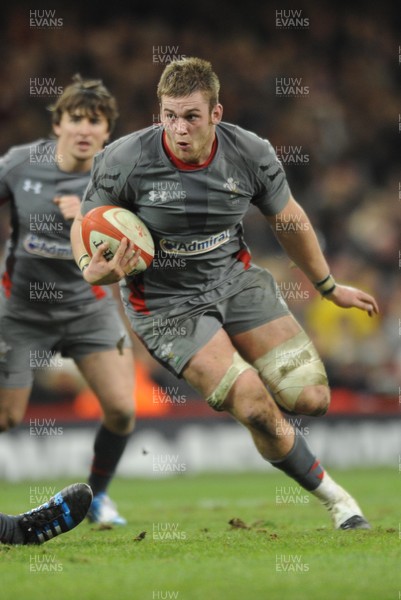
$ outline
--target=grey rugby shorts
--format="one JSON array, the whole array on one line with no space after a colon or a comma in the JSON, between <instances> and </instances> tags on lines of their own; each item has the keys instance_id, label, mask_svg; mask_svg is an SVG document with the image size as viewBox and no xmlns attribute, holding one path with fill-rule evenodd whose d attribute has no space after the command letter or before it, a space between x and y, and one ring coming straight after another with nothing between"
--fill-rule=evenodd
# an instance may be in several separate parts
<instances>
[{"instance_id":1,"label":"grey rugby shorts","mask_svg":"<svg viewBox=\"0 0 401 600\"><path fill-rule=\"evenodd\" d=\"M221 285L218 289L212 290L209 295L214 297L210 301L202 302L195 299L164 312L158 312L150 316L137 316L129 303L124 302L126 313L135 332L141 339L153 357L165 367L179 377L188 361L222 328L231 336L248 331L290 313L286 303L282 298L276 282L269 271L254 266L241 275L241 282L245 284L243 288L230 296L229 291L232 287L231 283Z\"/></svg>"},{"instance_id":2,"label":"grey rugby shorts","mask_svg":"<svg viewBox=\"0 0 401 600\"><path fill-rule=\"evenodd\" d=\"M71 358L76 362L91 353L132 346L132 341L115 302L111 299L105 299L67 311L64 309L62 318L58 318L57 311L50 311L41 315L37 310L34 318L28 319L24 314L12 315L3 312L0 316L0 388L19 388L31 386L35 371L39 369L62 367L61 356Z\"/></svg>"}]
</instances>

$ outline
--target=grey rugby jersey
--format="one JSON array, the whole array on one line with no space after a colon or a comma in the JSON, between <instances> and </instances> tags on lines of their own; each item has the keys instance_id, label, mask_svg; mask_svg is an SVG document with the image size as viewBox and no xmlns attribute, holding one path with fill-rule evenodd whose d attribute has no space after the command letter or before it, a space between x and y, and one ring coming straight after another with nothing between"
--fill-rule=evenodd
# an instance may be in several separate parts
<instances>
[{"instance_id":1,"label":"grey rugby jersey","mask_svg":"<svg viewBox=\"0 0 401 600\"><path fill-rule=\"evenodd\" d=\"M70 223L64 219L59 208L53 201L55 196L75 194L82 197L89 180L89 173L67 173L59 170L56 159L56 140L39 140L30 144L12 147L0 161L0 200L11 200L12 235L8 247L5 272L3 274L3 293L11 302L7 302L8 310L24 308L24 314L28 316L36 310L39 304L42 308L51 305L58 310L95 301L98 296L110 295L110 290L88 285L73 259L70 241Z\"/></svg>"},{"instance_id":2,"label":"grey rugby jersey","mask_svg":"<svg viewBox=\"0 0 401 600\"><path fill-rule=\"evenodd\" d=\"M270 143L254 134L232 124L222 123L216 127L217 145L216 154L208 165L194 170L179 169L169 159L163 147L161 126L153 126L128 135L114 142L95 156L91 179L83 200L83 214L100 205L120 205L136 213L148 227L155 241L156 253L153 263L145 272L127 281L130 291L129 300L138 313L147 314L164 310L214 289L226 282L232 281L231 293L242 286L239 274L250 266L250 254L243 236L242 220L251 203L255 205L266 215L274 215L281 211L289 199L290 191L283 169Z\"/></svg>"}]
</instances>

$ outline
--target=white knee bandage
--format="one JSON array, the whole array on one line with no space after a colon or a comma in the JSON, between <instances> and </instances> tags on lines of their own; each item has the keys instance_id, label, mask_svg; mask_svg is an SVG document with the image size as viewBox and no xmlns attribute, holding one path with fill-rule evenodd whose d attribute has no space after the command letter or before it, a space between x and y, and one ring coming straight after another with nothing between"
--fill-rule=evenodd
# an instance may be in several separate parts
<instances>
[{"instance_id":1,"label":"white knee bandage","mask_svg":"<svg viewBox=\"0 0 401 600\"><path fill-rule=\"evenodd\" d=\"M242 358L236 351L233 356L233 362L218 385L212 393L207 399L207 403L213 408L218 411L226 398L231 388L241 373L249 369L254 370L252 366L244 360Z\"/></svg>"},{"instance_id":2,"label":"white knee bandage","mask_svg":"<svg viewBox=\"0 0 401 600\"><path fill-rule=\"evenodd\" d=\"M294 410L296 402L304 387L314 385L328 385L325 368L312 342L303 330L296 335L278 346L257 360L254 364L264 382L275 396L276 403L290 411Z\"/></svg>"}]
</instances>

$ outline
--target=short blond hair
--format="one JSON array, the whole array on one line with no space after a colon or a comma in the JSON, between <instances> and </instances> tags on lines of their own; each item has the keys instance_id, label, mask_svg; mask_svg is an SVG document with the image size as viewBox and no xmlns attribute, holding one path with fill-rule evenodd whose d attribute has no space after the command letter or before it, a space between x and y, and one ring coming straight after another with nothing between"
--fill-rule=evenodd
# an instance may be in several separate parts
<instances>
[{"instance_id":1,"label":"short blond hair","mask_svg":"<svg viewBox=\"0 0 401 600\"><path fill-rule=\"evenodd\" d=\"M168 64L164 70L159 81L157 89L157 95L160 103L163 96L167 96L177 98L182 97L186 97L198 91L202 91L209 104L211 110L219 101L220 82L218 77L213 70L210 62L196 57L190 57L178 60L175 60Z\"/></svg>"}]
</instances>

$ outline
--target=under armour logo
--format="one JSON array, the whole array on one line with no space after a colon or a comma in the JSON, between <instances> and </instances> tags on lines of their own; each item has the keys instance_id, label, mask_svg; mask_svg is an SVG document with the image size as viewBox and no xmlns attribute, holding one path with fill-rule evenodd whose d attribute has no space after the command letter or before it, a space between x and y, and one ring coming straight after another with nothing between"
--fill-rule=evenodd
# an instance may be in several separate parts
<instances>
[{"instance_id":1,"label":"under armour logo","mask_svg":"<svg viewBox=\"0 0 401 600\"><path fill-rule=\"evenodd\" d=\"M31 191L35 194L40 194L42 190L42 183L40 182L34 182L29 179L25 179L23 185L23 190L27 192Z\"/></svg>"},{"instance_id":2,"label":"under armour logo","mask_svg":"<svg viewBox=\"0 0 401 600\"><path fill-rule=\"evenodd\" d=\"M149 192L149 201L152 202L156 202L158 199L162 202L167 200L167 192L165 191L158 191L152 190L150 191Z\"/></svg>"}]
</instances>

